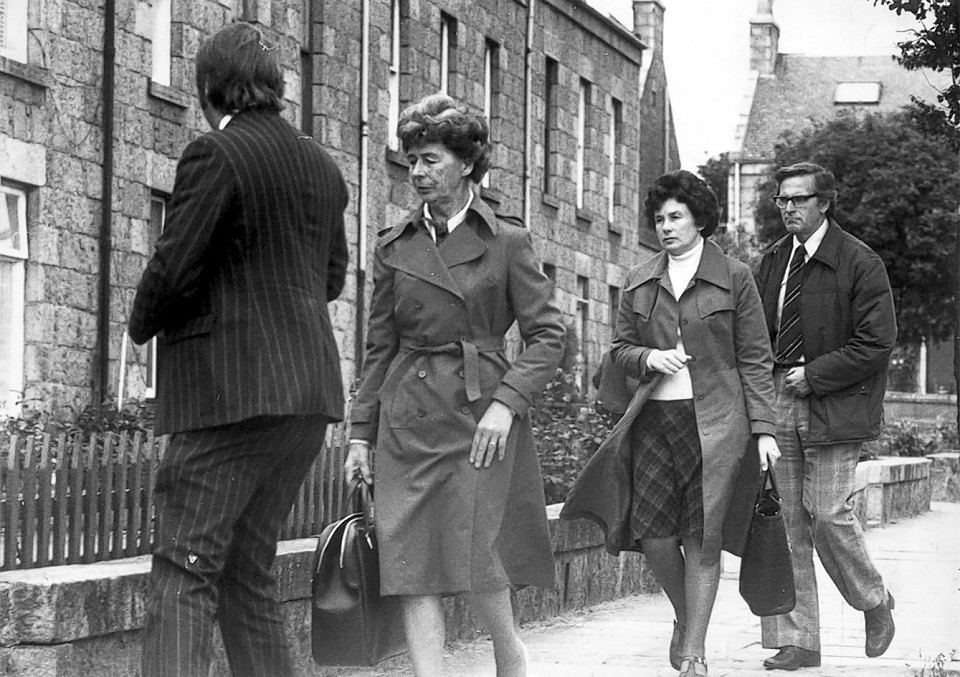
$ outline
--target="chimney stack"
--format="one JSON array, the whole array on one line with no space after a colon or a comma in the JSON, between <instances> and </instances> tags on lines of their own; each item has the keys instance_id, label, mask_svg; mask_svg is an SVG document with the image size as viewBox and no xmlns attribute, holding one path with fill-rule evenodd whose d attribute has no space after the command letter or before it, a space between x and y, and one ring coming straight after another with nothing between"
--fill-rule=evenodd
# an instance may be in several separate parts
<instances>
[{"instance_id":1,"label":"chimney stack","mask_svg":"<svg viewBox=\"0 0 960 677\"><path fill-rule=\"evenodd\" d=\"M644 55L644 63L651 63L650 59L654 54L663 55L663 40L665 7L661 0L634 0L633 4L634 26L634 32L644 45L648 53Z\"/></svg>"},{"instance_id":2,"label":"chimney stack","mask_svg":"<svg viewBox=\"0 0 960 677\"><path fill-rule=\"evenodd\" d=\"M774 74L777 56L780 30L774 19L772 11L773 0L758 0L758 7L757 14L750 22L750 69L757 72L762 76L769 76Z\"/></svg>"}]
</instances>

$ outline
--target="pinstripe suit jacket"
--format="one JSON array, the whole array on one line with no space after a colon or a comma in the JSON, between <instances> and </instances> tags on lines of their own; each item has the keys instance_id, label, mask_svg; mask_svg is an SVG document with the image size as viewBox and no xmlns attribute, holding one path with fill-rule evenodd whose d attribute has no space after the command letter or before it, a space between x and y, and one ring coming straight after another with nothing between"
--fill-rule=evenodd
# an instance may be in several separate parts
<instances>
[{"instance_id":1,"label":"pinstripe suit jacket","mask_svg":"<svg viewBox=\"0 0 960 677\"><path fill-rule=\"evenodd\" d=\"M347 256L343 216L348 197L342 175L330 156L314 141L302 136L276 113L253 110L239 114L222 130L209 132L189 144L179 162L165 228L138 287L129 323L129 334L137 344L159 335L156 429L159 434L224 425L260 415L323 414L335 421L343 417L343 397L338 353L326 304L340 295L345 279Z\"/></svg>"}]
</instances>

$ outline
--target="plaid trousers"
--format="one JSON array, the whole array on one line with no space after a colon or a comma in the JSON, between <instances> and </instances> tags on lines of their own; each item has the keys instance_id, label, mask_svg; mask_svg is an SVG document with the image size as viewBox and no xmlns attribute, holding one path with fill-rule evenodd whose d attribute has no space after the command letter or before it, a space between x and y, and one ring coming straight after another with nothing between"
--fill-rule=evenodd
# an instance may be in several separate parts
<instances>
[{"instance_id":1,"label":"plaid trousers","mask_svg":"<svg viewBox=\"0 0 960 677\"><path fill-rule=\"evenodd\" d=\"M884 600L884 583L867 550L861 526L854 513L855 472L861 446L859 442L809 447L805 442L809 427L809 405L806 398L797 398L783 390L785 371L776 368L774 373L777 395L777 425L776 436L782 455L776 467L778 484L782 498L787 533L791 548L797 595L797 605L791 613L761 618L763 648L778 649L787 646L798 646L808 650L821 651L818 597L813 555L815 549L825 570L847 603L861 612L873 608Z\"/></svg>"},{"instance_id":2,"label":"plaid trousers","mask_svg":"<svg viewBox=\"0 0 960 677\"><path fill-rule=\"evenodd\" d=\"M325 416L288 416L252 418L235 424L174 434L160 463L156 491L158 521L143 642L142 677L208 677L214 628L218 623L233 677L293 677L295 671L275 592L275 577L272 572L280 531L304 478L322 445L327 422Z\"/></svg>"}]
</instances>

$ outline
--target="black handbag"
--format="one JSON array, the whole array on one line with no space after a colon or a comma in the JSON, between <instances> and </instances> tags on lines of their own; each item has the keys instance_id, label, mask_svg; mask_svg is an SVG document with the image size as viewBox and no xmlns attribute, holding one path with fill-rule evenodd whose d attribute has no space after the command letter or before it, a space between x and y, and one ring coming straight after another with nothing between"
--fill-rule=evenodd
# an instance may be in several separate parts
<instances>
[{"instance_id":1,"label":"black handbag","mask_svg":"<svg viewBox=\"0 0 960 677\"><path fill-rule=\"evenodd\" d=\"M405 650L404 635L398 600L394 597L380 597L378 554L371 489L364 481L357 479L350 484L347 500L353 512L323 529L319 540L312 584L312 651L314 660L318 665L341 666L372 666Z\"/></svg>"},{"instance_id":2,"label":"black handbag","mask_svg":"<svg viewBox=\"0 0 960 677\"><path fill-rule=\"evenodd\" d=\"M739 591L752 613L758 616L768 616L788 613L795 607L796 595L792 562L783 515L781 498L778 491L773 471L770 467L762 477L740 566Z\"/></svg>"}]
</instances>

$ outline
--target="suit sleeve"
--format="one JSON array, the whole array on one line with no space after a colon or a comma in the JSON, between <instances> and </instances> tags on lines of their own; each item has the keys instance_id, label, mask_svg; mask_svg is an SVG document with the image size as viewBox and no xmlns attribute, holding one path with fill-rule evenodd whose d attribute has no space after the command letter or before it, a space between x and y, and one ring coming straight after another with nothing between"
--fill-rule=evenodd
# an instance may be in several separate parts
<instances>
[{"instance_id":1,"label":"suit sleeve","mask_svg":"<svg viewBox=\"0 0 960 677\"><path fill-rule=\"evenodd\" d=\"M553 286L550 280L540 269L529 231L516 231L516 241L509 243L508 254L511 258L508 269L507 294L525 346L520 356L504 375L492 398L508 406L518 416L525 416L533 400L539 396L549 379L553 377L562 357L566 331L560 311L554 301Z\"/></svg>"},{"instance_id":2,"label":"suit sleeve","mask_svg":"<svg viewBox=\"0 0 960 677\"><path fill-rule=\"evenodd\" d=\"M339 297L344 287L347 272L348 260L348 250L345 232L343 213L347 205L347 191L342 176L337 172L342 200L342 204L336 206L333 226L334 230L331 242L327 276L327 302L332 301Z\"/></svg>"},{"instance_id":3,"label":"suit sleeve","mask_svg":"<svg viewBox=\"0 0 960 677\"><path fill-rule=\"evenodd\" d=\"M896 341L897 329L894 305L888 278L882 260L875 255L858 261L855 265L853 286L850 301L850 308L853 330L849 339L838 349L828 352L811 361L805 368L805 376L815 395L821 397L858 383L885 367Z\"/></svg>"},{"instance_id":4,"label":"suit sleeve","mask_svg":"<svg viewBox=\"0 0 960 677\"><path fill-rule=\"evenodd\" d=\"M214 260L210 249L215 234L236 201L234 173L209 140L202 137L189 144L178 164L170 209L154 253L139 282L129 322L129 335L135 343L142 344L162 330L182 323L190 315L182 316L185 308L190 308L197 300Z\"/></svg>"},{"instance_id":5,"label":"suit sleeve","mask_svg":"<svg viewBox=\"0 0 960 677\"><path fill-rule=\"evenodd\" d=\"M375 286L372 296L365 355L360 378L360 386L354 400L350 415L351 429L350 438L376 442L380 403L379 392L385 378L387 369L399 349L399 335L395 327L394 312L394 270L383 263L384 256L382 248L378 246L374 259Z\"/></svg>"}]
</instances>

